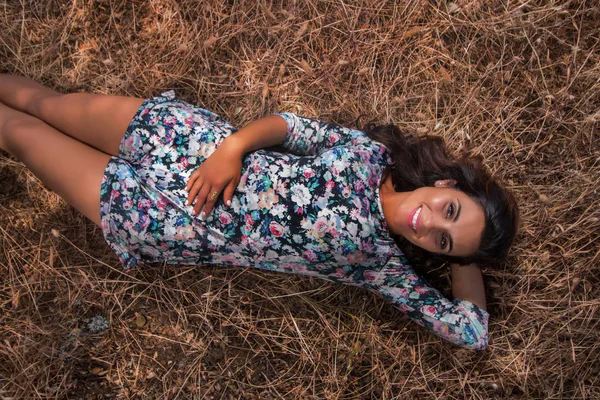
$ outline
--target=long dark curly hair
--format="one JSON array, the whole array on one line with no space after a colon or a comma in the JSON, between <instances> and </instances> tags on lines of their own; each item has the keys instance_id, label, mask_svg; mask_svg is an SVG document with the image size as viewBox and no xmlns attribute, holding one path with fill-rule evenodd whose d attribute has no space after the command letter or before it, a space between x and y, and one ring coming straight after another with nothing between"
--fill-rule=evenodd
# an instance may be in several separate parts
<instances>
[{"instance_id":1,"label":"long dark curly hair","mask_svg":"<svg viewBox=\"0 0 600 400\"><path fill-rule=\"evenodd\" d=\"M483 158L465 152L461 157L456 159L449 156L444 139L434 136L417 137L402 132L394 125L384 125L378 126L369 122L362 130L372 139L383 144L390 150L394 164L391 171L393 187L398 191L410 191L425 186L433 186L436 180L454 179L456 183L455 188L461 190L482 206L485 217L485 226L479 248L473 255L466 257L456 257L432 253L414 245L401 236L393 235L395 241L412 262L424 267L432 267L448 262L466 265L471 263L484 264L492 264L505 259L517 233L519 221L517 203L512 194L502 187L492 178L483 165Z\"/></svg>"}]
</instances>

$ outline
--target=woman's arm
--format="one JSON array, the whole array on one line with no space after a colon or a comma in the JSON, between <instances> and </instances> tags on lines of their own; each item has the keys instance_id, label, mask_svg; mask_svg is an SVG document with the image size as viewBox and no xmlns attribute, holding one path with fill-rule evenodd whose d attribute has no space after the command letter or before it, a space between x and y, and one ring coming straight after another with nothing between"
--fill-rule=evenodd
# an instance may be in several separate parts
<instances>
[{"instance_id":1,"label":"woman's arm","mask_svg":"<svg viewBox=\"0 0 600 400\"><path fill-rule=\"evenodd\" d=\"M431 286L413 270L404 256L396 256L391 258L373 279L365 280L364 286L378 293L408 315L411 319L447 340L464 347L474 349L483 349L487 348L488 321L489 313L479 305L485 305L485 299L483 295L483 284L476 289L478 285L469 283L470 273L477 276L472 268L453 274L453 288L457 284L458 290L453 292L457 296L453 299L445 298L442 293ZM479 294L472 295L479 290Z\"/></svg>"},{"instance_id":2,"label":"woman's arm","mask_svg":"<svg viewBox=\"0 0 600 400\"><path fill-rule=\"evenodd\" d=\"M313 156L332 147L348 145L359 145L365 142L370 143L369 138L362 132L346 128L314 119L302 117L291 113L284 113L265 117L250 123L235 133L227 137L218 147L189 178L186 187L188 192L187 205L195 203L193 215L200 213L201 218L210 214L218 198L215 193L219 194L223 191L223 201L228 205L240 178L242 164L241 160L246 153L276 145L280 145L289 152L304 156ZM379 149L384 149L383 145L378 145Z\"/></svg>"},{"instance_id":3,"label":"woman's arm","mask_svg":"<svg viewBox=\"0 0 600 400\"><path fill-rule=\"evenodd\" d=\"M271 115L252 122L232 135L228 136L220 146L226 146L237 151L238 154L242 155L252 151L269 147L276 145L282 144L286 138L288 127L284 118L276 115Z\"/></svg>"},{"instance_id":4,"label":"woman's arm","mask_svg":"<svg viewBox=\"0 0 600 400\"><path fill-rule=\"evenodd\" d=\"M366 142L370 142L368 136L363 132L343 127L339 125L311 118L304 117L291 113L276 114L285 120L287 127L287 134L282 145L285 149L293 153L303 156L313 156L334 147L347 145L356 146Z\"/></svg>"},{"instance_id":5,"label":"woman's arm","mask_svg":"<svg viewBox=\"0 0 600 400\"><path fill-rule=\"evenodd\" d=\"M473 264L464 266L456 264L451 264L452 286L452 294L454 298L466 300L476 305L481 309L486 310L486 306L485 291L481 271L479 267Z\"/></svg>"}]
</instances>

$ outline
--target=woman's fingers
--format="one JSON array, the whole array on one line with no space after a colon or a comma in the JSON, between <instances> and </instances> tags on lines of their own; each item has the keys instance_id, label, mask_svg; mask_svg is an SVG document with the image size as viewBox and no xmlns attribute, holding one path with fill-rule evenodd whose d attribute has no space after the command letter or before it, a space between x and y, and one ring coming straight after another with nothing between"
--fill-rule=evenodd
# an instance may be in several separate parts
<instances>
[{"instance_id":1,"label":"woman's fingers","mask_svg":"<svg viewBox=\"0 0 600 400\"><path fill-rule=\"evenodd\" d=\"M222 181L222 179L217 182L213 182L203 173L199 173L200 169L198 169L189 177L185 188L188 193L186 201L186 205L193 205L192 215L196 215L200 214L200 218L204 218L209 215L212 211L222 192L223 192L223 200L227 207L231 206L231 201L235 190L239 182L239 178L230 179L228 183Z\"/></svg>"},{"instance_id":2,"label":"woman's fingers","mask_svg":"<svg viewBox=\"0 0 600 400\"><path fill-rule=\"evenodd\" d=\"M196 171L192 173L188 179L187 183L186 184L185 190L188 191L191 187L192 183L193 184L197 177Z\"/></svg>"},{"instance_id":3,"label":"woman's fingers","mask_svg":"<svg viewBox=\"0 0 600 400\"><path fill-rule=\"evenodd\" d=\"M209 194L210 189L211 189L209 185L205 184L207 185L203 185L201 189L196 198L196 202L193 209L192 214L193 216L198 215L198 214L203 207L206 201ZM204 218L206 214L204 215L200 215L201 218Z\"/></svg>"},{"instance_id":4,"label":"woman's fingers","mask_svg":"<svg viewBox=\"0 0 600 400\"><path fill-rule=\"evenodd\" d=\"M208 193L208 196L202 210L201 216L204 218L206 216L210 215L214 206L216 202L219 197L221 190L217 189L214 185Z\"/></svg>"},{"instance_id":5,"label":"woman's fingers","mask_svg":"<svg viewBox=\"0 0 600 400\"><path fill-rule=\"evenodd\" d=\"M232 180L229 184L225 189L223 195L223 199L227 207L231 206L231 201L233 197L233 194L237 186L238 182L235 181L237 180Z\"/></svg>"},{"instance_id":6,"label":"woman's fingers","mask_svg":"<svg viewBox=\"0 0 600 400\"><path fill-rule=\"evenodd\" d=\"M190 176L186 184L185 190L188 191L192 188L192 186L196 180L197 180L200 175L199 173L200 169L198 167Z\"/></svg>"},{"instance_id":7,"label":"woman's fingers","mask_svg":"<svg viewBox=\"0 0 600 400\"><path fill-rule=\"evenodd\" d=\"M222 189L218 186L214 186L206 182L204 182L202 178L198 178L198 175L194 173L190 178L186 186L186 190L189 190L186 205L194 205L192 214L195 215L202 211L201 217L203 218L208 215L209 215L217 200Z\"/></svg>"},{"instance_id":8,"label":"woman's fingers","mask_svg":"<svg viewBox=\"0 0 600 400\"><path fill-rule=\"evenodd\" d=\"M201 189L203 185L203 183L202 179L197 179L197 175L190 177L190 179L186 187L186 190L188 190L188 195L186 203L188 206L192 204L194 199L197 195Z\"/></svg>"}]
</instances>

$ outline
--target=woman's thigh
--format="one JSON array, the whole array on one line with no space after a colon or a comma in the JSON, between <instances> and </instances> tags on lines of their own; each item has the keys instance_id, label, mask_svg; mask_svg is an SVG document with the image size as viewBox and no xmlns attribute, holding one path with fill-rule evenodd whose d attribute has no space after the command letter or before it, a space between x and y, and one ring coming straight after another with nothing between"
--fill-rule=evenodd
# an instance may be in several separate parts
<instances>
[{"instance_id":1,"label":"woman's thigh","mask_svg":"<svg viewBox=\"0 0 600 400\"><path fill-rule=\"evenodd\" d=\"M38 100L38 104L33 107L34 115L63 133L107 154L115 156L119 156L119 146L130 122L145 99L117 96L88 94L84 93L73 93L45 97Z\"/></svg>"},{"instance_id":2,"label":"woman's thigh","mask_svg":"<svg viewBox=\"0 0 600 400\"><path fill-rule=\"evenodd\" d=\"M105 169L110 156L64 134L38 119L27 114L15 110L0 103L0 147L17 157L21 161L44 183L79 211L100 227L100 188Z\"/></svg>"},{"instance_id":3,"label":"woman's thigh","mask_svg":"<svg viewBox=\"0 0 600 400\"><path fill-rule=\"evenodd\" d=\"M110 155L117 155L120 142L124 135L130 121L142 103L142 99L118 96L96 95L83 93L61 94L30 79L25 77L6 74L0 74L0 102L16 110L24 112L40 119L61 132Z\"/></svg>"}]
</instances>

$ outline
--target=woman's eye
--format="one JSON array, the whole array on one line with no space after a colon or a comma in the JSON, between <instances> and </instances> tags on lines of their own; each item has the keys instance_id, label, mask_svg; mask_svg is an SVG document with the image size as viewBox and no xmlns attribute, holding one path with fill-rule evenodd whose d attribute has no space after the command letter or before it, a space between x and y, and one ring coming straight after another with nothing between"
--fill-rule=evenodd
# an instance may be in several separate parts
<instances>
[{"instance_id":1,"label":"woman's eye","mask_svg":"<svg viewBox=\"0 0 600 400\"><path fill-rule=\"evenodd\" d=\"M447 238L445 234L442 234L440 242L440 246L443 251L446 247L447 243Z\"/></svg>"},{"instance_id":2,"label":"woman's eye","mask_svg":"<svg viewBox=\"0 0 600 400\"><path fill-rule=\"evenodd\" d=\"M454 212L454 205L452 204L450 204L449 208L448 206L447 214L447 218L451 218L453 216Z\"/></svg>"}]
</instances>

